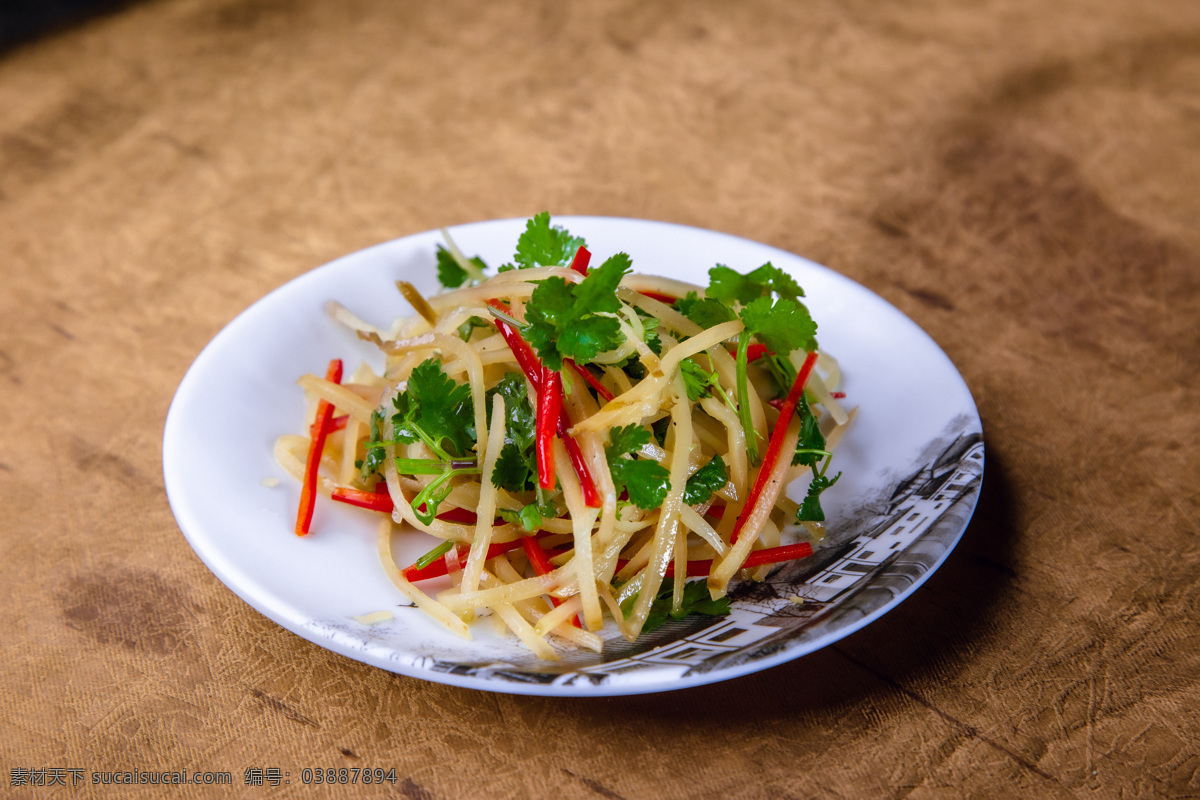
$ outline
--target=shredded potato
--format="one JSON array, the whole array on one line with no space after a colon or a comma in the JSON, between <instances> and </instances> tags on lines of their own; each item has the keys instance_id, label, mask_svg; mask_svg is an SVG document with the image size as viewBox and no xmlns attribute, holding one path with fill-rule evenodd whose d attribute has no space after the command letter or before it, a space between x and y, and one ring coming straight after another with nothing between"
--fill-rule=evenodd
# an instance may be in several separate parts
<instances>
[{"instance_id":1,"label":"shredded potato","mask_svg":"<svg viewBox=\"0 0 1200 800\"><path fill-rule=\"evenodd\" d=\"M583 246L563 247L564 260L550 266L526 265L485 278L479 261L466 259L449 237L438 263L463 270L462 287L424 297L408 282L397 285L416 312L382 327L364 321L331 299L328 308L333 319L379 347L387 362L380 375L360 367L349 384L305 374L299 381L311 402L332 405L339 432L326 436L315 410L310 416L311 435L283 435L275 445L277 461L298 480L314 480L318 492L380 513L378 553L385 572L404 597L456 635L471 638L469 622L485 613L542 659L557 660L563 647L601 651L600 629L609 621L631 642L643 632L656 610L687 614L688 578L704 578L708 599L722 599L734 578L761 578L772 564L810 552L825 529L818 495L838 478L827 474L831 451L855 415L840 403L841 369L834 358L810 345L775 356L767 345L781 340L746 311L798 313L788 282L763 268L745 277L762 281L762 296L709 308L710 323L694 304L709 302L705 287L624 271L605 293L590 289L593 274L615 275L614 258L589 272ZM443 543L415 564L403 569L392 559L392 537L423 534ZM811 486L803 504L787 498L785 486L809 476ZM548 337L540 327L575 313L576 317ZM606 344L580 357L588 336L598 337ZM306 475L305 450L325 474ZM546 303L543 286L560 292L557 306ZM583 303L604 296L593 313ZM611 342L594 332L616 331Z\"/></svg>"}]
</instances>

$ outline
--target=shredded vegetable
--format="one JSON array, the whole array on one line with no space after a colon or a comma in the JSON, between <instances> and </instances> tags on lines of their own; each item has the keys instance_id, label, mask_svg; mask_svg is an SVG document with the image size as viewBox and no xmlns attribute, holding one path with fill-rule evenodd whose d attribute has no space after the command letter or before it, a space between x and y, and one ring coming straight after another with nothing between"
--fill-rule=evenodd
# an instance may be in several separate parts
<instances>
[{"instance_id":1,"label":"shredded vegetable","mask_svg":"<svg viewBox=\"0 0 1200 800\"><path fill-rule=\"evenodd\" d=\"M318 493L380 516L378 549L385 571L402 594L453 633L470 638L472 618L489 614L541 658L557 659L562 648L601 649L599 631L610 617L627 640L685 614L727 614L731 581L761 577L767 566L808 557L823 536L825 519L819 496L841 476L829 474L833 448L854 415L842 406L838 362L817 348L816 326L791 275L767 263L744 274L720 264L711 268L707 287L633 272L630 256L618 252L597 265L586 243L540 214L528 221L511 261L492 273L482 259L465 257L449 235L432 260L444 288L426 297L407 281L396 285L413 312L384 328L369 324L333 302L330 316L382 350L387 367L379 375L362 366L344 381L340 361L330 365L325 381L310 375L300 381L312 401L309 437L281 436L276 458L303 483L296 533L308 533ZM433 536L427 554L405 569L392 560L393 536ZM798 503L784 489L808 475L807 494Z\"/></svg>"}]
</instances>

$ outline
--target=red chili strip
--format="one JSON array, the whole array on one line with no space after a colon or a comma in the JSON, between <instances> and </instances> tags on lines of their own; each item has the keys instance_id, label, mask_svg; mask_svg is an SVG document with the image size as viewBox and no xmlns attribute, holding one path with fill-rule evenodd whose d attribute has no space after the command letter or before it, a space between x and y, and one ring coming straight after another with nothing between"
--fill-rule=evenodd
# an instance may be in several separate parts
<instances>
[{"instance_id":1,"label":"red chili strip","mask_svg":"<svg viewBox=\"0 0 1200 800\"><path fill-rule=\"evenodd\" d=\"M558 424L557 433L563 442L570 461L578 477L584 497L586 506L590 508L601 508L602 502L597 486L578 444L568 433L571 423L564 407L561 412Z\"/></svg>"},{"instance_id":2,"label":"red chili strip","mask_svg":"<svg viewBox=\"0 0 1200 800\"><path fill-rule=\"evenodd\" d=\"M540 576L546 575L554 570L554 566L550 561L546 552L534 536L521 536L521 543L528 558L536 574ZM560 598L550 595L550 599L553 606L558 607L563 602ZM580 627L578 615L573 615L572 622L575 627Z\"/></svg>"},{"instance_id":3,"label":"red chili strip","mask_svg":"<svg viewBox=\"0 0 1200 800\"><path fill-rule=\"evenodd\" d=\"M597 393L607 401L614 400L614 395L599 380L592 372L585 367L580 367L572 359L564 359L564 364L567 364L585 380Z\"/></svg>"},{"instance_id":4,"label":"red chili strip","mask_svg":"<svg viewBox=\"0 0 1200 800\"><path fill-rule=\"evenodd\" d=\"M391 513L394 509L394 503L386 491L380 492L371 492L353 489L348 487L335 487L331 493L332 499L358 507L378 512ZM453 523L472 525L477 522L477 515L465 509L452 507L436 515L437 519Z\"/></svg>"},{"instance_id":5,"label":"red chili strip","mask_svg":"<svg viewBox=\"0 0 1200 800\"><path fill-rule=\"evenodd\" d=\"M310 430L311 437L300 498L295 531L298 536L308 535L315 507L320 461L333 416L334 406L322 398L318 403L315 418ZM340 384L342 378L343 366L341 359L334 359L329 364L326 375L326 380Z\"/></svg>"},{"instance_id":6,"label":"red chili strip","mask_svg":"<svg viewBox=\"0 0 1200 800\"><path fill-rule=\"evenodd\" d=\"M330 433L342 430L346 428L349 419L349 415L342 415L332 418L328 431Z\"/></svg>"},{"instance_id":7,"label":"red chili strip","mask_svg":"<svg viewBox=\"0 0 1200 800\"><path fill-rule=\"evenodd\" d=\"M437 519L449 522L470 525L475 525L478 519L476 514L465 509L455 507L451 507L435 516Z\"/></svg>"},{"instance_id":8,"label":"red chili strip","mask_svg":"<svg viewBox=\"0 0 1200 800\"><path fill-rule=\"evenodd\" d=\"M762 549L751 552L743 563L742 568L746 569L789 561L797 560L811 556L813 552L811 545L805 542L796 544ZM689 560L687 564L686 577L707 577L711 572L713 560ZM674 577L674 563L667 566L664 577ZM617 570L622 569L629 561L620 559L617 564Z\"/></svg>"},{"instance_id":9,"label":"red chili strip","mask_svg":"<svg viewBox=\"0 0 1200 800\"><path fill-rule=\"evenodd\" d=\"M754 485L731 534L730 542L735 542L757 503L768 479L781 455L782 444L786 434L786 429L817 359L817 353L814 351L809 353L798 373L780 411L779 420L775 426L764 458Z\"/></svg>"},{"instance_id":10,"label":"red chili strip","mask_svg":"<svg viewBox=\"0 0 1200 800\"><path fill-rule=\"evenodd\" d=\"M406 579L414 582L448 575L448 566L445 556L432 562L424 567L418 567L414 564L404 569L403 574ZM519 540L506 543L490 545L485 555L485 561L507 553L523 546ZM465 562L469 554L469 548L464 546L457 549L457 559L460 563ZM528 537L519 537L523 539Z\"/></svg>"},{"instance_id":11,"label":"red chili strip","mask_svg":"<svg viewBox=\"0 0 1200 800\"><path fill-rule=\"evenodd\" d=\"M543 367L543 381L542 390L539 395L536 422L535 453L538 471L539 484L543 490L553 490L556 484L555 463L553 444L562 408L562 396L561 373Z\"/></svg>"},{"instance_id":12,"label":"red chili strip","mask_svg":"<svg viewBox=\"0 0 1200 800\"><path fill-rule=\"evenodd\" d=\"M813 550L808 542L781 546L753 551L749 554L743 563L741 568L746 569L805 558L812 555ZM687 577L705 577L711 573L712 565L712 560L696 560L687 562ZM673 562L668 568L665 577L674 577L674 567Z\"/></svg>"},{"instance_id":13,"label":"red chili strip","mask_svg":"<svg viewBox=\"0 0 1200 800\"><path fill-rule=\"evenodd\" d=\"M504 321L497 319L495 322L499 331L515 357L519 366L533 385L534 390L540 395L543 369L532 348L520 335L517 331ZM489 305L505 314L509 313L510 309L498 300L493 299L488 301Z\"/></svg>"},{"instance_id":14,"label":"red chili strip","mask_svg":"<svg viewBox=\"0 0 1200 800\"><path fill-rule=\"evenodd\" d=\"M332 499L358 507L380 512L391 513L394 508L393 501L387 493L369 492L343 487L336 487L332 492Z\"/></svg>"},{"instance_id":15,"label":"red chili strip","mask_svg":"<svg viewBox=\"0 0 1200 800\"><path fill-rule=\"evenodd\" d=\"M531 346L509 325L502 320L496 320L497 328L513 353L519 366L530 381L539 399L539 408L543 395L543 376L546 371L538 359ZM597 508L602 504L595 481L577 444L566 432L573 424L560 402L559 418L556 431L563 441L572 464L579 478L588 507ZM488 301L489 305L505 313L509 313L509 308L499 301L494 299Z\"/></svg>"},{"instance_id":16,"label":"red chili strip","mask_svg":"<svg viewBox=\"0 0 1200 800\"><path fill-rule=\"evenodd\" d=\"M836 391L831 393L831 397L838 399L843 399L847 396L845 392Z\"/></svg>"},{"instance_id":17,"label":"red chili strip","mask_svg":"<svg viewBox=\"0 0 1200 800\"><path fill-rule=\"evenodd\" d=\"M676 302L677 298L672 296L656 292L648 291L639 291L640 294L668 305L672 305Z\"/></svg>"},{"instance_id":18,"label":"red chili strip","mask_svg":"<svg viewBox=\"0 0 1200 800\"><path fill-rule=\"evenodd\" d=\"M578 272L582 275L586 276L588 272L588 265L590 261L590 253L585 247L581 246L577 251L570 266L570 268Z\"/></svg>"},{"instance_id":19,"label":"red chili strip","mask_svg":"<svg viewBox=\"0 0 1200 800\"><path fill-rule=\"evenodd\" d=\"M769 354L767 347L761 343L751 343L747 349L747 362L751 363Z\"/></svg>"}]
</instances>

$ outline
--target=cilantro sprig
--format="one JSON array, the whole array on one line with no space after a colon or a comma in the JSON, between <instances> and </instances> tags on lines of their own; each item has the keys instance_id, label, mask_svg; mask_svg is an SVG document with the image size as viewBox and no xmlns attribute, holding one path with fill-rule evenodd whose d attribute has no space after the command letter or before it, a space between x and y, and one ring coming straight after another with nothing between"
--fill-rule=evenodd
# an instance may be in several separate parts
<instances>
[{"instance_id":1,"label":"cilantro sprig","mask_svg":"<svg viewBox=\"0 0 1200 800\"><path fill-rule=\"evenodd\" d=\"M796 522L802 522L807 521L824 522L826 518L820 503L820 495L827 489L835 484L843 473L839 472L831 478L822 473L814 474L806 495L796 513Z\"/></svg>"},{"instance_id":2,"label":"cilantro sprig","mask_svg":"<svg viewBox=\"0 0 1200 800\"><path fill-rule=\"evenodd\" d=\"M476 438L470 385L458 383L445 374L438 357L430 357L414 368L408 379L405 391L397 394L393 401L395 411L392 420L396 440L405 443L424 442L442 461L449 461L474 449Z\"/></svg>"},{"instance_id":3,"label":"cilantro sprig","mask_svg":"<svg viewBox=\"0 0 1200 800\"><path fill-rule=\"evenodd\" d=\"M487 267L486 263L478 256L468 259L458 252L457 248L450 249L438 244L436 254L436 263L439 282L448 289L457 288L468 282L480 282L483 278L483 274Z\"/></svg>"},{"instance_id":4,"label":"cilantro sprig","mask_svg":"<svg viewBox=\"0 0 1200 800\"><path fill-rule=\"evenodd\" d=\"M651 442L651 433L646 428L632 424L612 429L609 434L611 443L606 447L606 454L612 480L618 492L624 489L628 494L630 502L639 508L647 510L660 506L670 488L670 472L657 461L627 457Z\"/></svg>"},{"instance_id":5,"label":"cilantro sprig","mask_svg":"<svg viewBox=\"0 0 1200 800\"><path fill-rule=\"evenodd\" d=\"M493 485L511 492L519 492L531 489L536 485L536 462L534 452L536 420L535 413L529 400L525 379L517 372L508 372L487 395L489 410L497 394L503 398L505 413L504 443L490 479Z\"/></svg>"},{"instance_id":6,"label":"cilantro sprig","mask_svg":"<svg viewBox=\"0 0 1200 800\"><path fill-rule=\"evenodd\" d=\"M629 272L631 265L629 256L620 252L592 270L577 284L556 276L543 280L534 291L526 307L526 327L521 331L544 365L561 372L564 358L570 358L581 364L592 361L599 353L619 347L621 340L621 327L615 315L621 305L615 293L622 277Z\"/></svg>"},{"instance_id":7,"label":"cilantro sprig","mask_svg":"<svg viewBox=\"0 0 1200 800\"><path fill-rule=\"evenodd\" d=\"M563 228L551 224L549 212L541 212L533 217L526 223L526 227L518 239L513 263L502 265L498 271L502 272L514 269L544 266L564 266L570 263L578 249L587 245L584 239L573 235Z\"/></svg>"},{"instance_id":8,"label":"cilantro sprig","mask_svg":"<svg viewBox=\"0 0 1200 800\"><path fill-rule=\"evenodd\" d=\"M831 478L826 476L832 456L818 422L805 397L801 395L797 405L797 412L801 417L802 422L800 435L795 453L792 460L793 465L803 464L812 468L813 476L804 499L796 513L796 522L812 521L819 522L825 521L825 515L820 503L820 496L827 489L834 485L841 476L841 472Z\"/></svg>"},{"instance_id":9,"label":"cilantro sprig","mask_svg":"<svg viewBox=\"0 0 1200 800\"><path fill-rule=\"evenodd\" d=\"M366 453L362 469L376 471L382 465L383 449L388 444L411 444L421 441L433 454L434 458L395 458L396 468L404 474L437 476L414 497L411 504L418 519L427 525L432 522L442 501L449 495L453 477L480 472L473 454L476 439L471 392L468 385L457 383L443 372L439 358L431 357L414 368L403 391L394 396L391 420L393 439L382 440L382 414L372 416L372 435L366 446Z\"/></svg>"},{"instance_id":10,"label":"cilantro sprig","mask_svg":"<svg viewBox=\"0 0 1200 800\"><path fill-rule=\"evenodd\" d=\"M676 301L676 308L695 323L705 328L740 317L744 327L739 335L736 359L737 410L745 432L748 455L752 463L759 463L759 441L753 427L749 408L748 353L751 340L756 339L768 349L779 370L790 352L797 349L816 350L816 325L807 309L799 300L805 293L791 276L768 263L744 275L720 264L709 271L710 284L703 299L692 293Z\"/></svg>"}]
</instances>

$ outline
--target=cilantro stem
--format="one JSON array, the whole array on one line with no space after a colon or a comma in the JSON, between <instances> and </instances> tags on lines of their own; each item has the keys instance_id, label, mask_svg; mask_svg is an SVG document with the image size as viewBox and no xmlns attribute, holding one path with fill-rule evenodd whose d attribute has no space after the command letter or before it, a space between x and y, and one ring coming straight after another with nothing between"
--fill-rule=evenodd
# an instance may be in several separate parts
<instances>
[{"instance_id":1,"label":"cilantro stem","mask_svg":"<svg viewBox=\"0 0 1200 800\"><path fill-rule=\"evenodd\" d=\"M462 253L446 228L442 228L441 232L446 242L447 249L456 263L466 272L471 282L476 283L484 279L483 271Z\"/></svg>"},{"instance_id":2,"label":"cilantro stem","mask_svg":"<svg viewBox=\"0 0 1200 800\"><path fill-rule=\"evenodd\" d=\"M429 564L449 551L453 545L451 541L447 540L438 545L416 560L415 565L419 568L427 567Z\"/></svg>"},{"instance_id":3,"label":"cilantro stem","mask_svg":"<svg viewBox=\"0 0 1200 800\"><path fill-rule=\"evenodd\" d=\"M414 426L415 432L418 436L434 453L441 462L449 462L454 459L442 447L419 426Z\"/></svg>"},{"instance_id":4,"label":"cilantro stem","mask_svg":"<svg viewBox=\"0 0 1200 800\"><path fill-rule=\"evenodd\" d=\"M489 305L488 310L491 315L497 319L511 326L515 329L520 330L528 327L528 323L523 322L510 315L507 311L498 308L494 305Z\"/></svg>"},{"instance_id":5,"label":"cilantro stem","mask_svg":"<svg viewBox=\"0 0 1200 800\"><path fill-rule=\"evenodd\" d=\"M738 406L738 414L744 430L748 458L751 464L755 465L759 463L758 440L758 434L754 428L750 410L747 368L748 351L751 334L744 329L739 336L736 360L736 386Z\"/></svg>"},{"instance_id":6,"label":"cilantro stem","mask_svg":"<svg viewBox=\"0 0 1200 800\"><path fill-rule=\"evenodd\" d=\"M403 458L397 457L395 461L397 469L401 474L412 475L434 475L443 473L446 469L448 462L437 459Z\"/></svg>"},{"instance_id":7,"label":"cilantro stem","mask_svg":"<svg viewBox=\"0 0 1200 800\"><path fill-rule=\"evenodd\" d=\"M451 490L448 482L454 477L465 474L477 474L480 470L476 467L471 469L449 469L433 480L412 499L411 504L414 514L422 524L430 525L437 516L437 508L440 504L449 494ZM426 509L423 513L418 509L422 506Z\"/></svg>"}]
</instances>

